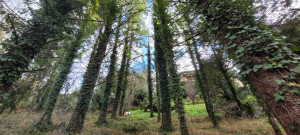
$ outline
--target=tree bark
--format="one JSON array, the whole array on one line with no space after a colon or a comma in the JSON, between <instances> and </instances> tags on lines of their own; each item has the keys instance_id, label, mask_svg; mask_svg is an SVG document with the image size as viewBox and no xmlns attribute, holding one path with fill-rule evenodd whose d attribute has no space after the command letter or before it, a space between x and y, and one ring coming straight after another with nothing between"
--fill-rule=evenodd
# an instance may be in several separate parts
<instances>
[{"instance_id":1,"label":"tree bark","mask_svg":"<svg viewBox=\"0 0 300 135\"><path fill-rule=\"evenodd\" d=\"M131 57L131 51L133 39L133 32L131 35L131 39L130 44L129 46L127 56L128 54L127 58L125 72L125 74L123 78L123 84L121 96L121 100L119 110L119 115L120 117L123 113L123 109L126 95L126 93L128 84L128 80L127 78L129 74L130 63Z\"/></svg>"},{"instance_id":2,"label":"tree bark","mask_svg":"<svg viewBox=\"0 0 300 135\"><path fill-rule=\"evenodd\" d=\"M161 120L161 114L160 116L161 112L160 105L161 107L160 98L160 89L158 88L160 88L159 84L159 80L157 79L159 79L158 72L159 72L157 66L158 68L157 64L157 60L155 56L155 62L156 76L156 89L157 103L157 112L158 110L157 115L157 122L160 122Z\"/></svg>"},{"instance_id":3,"label":"tree bark","mask_svg":"<svg viewBox=\"0 0 300 135\"><path fill-rule=\"evenodd\" d=\"M224 63L223 63L221 58L219 58L221 57L217 55L215 50L214 49L213 47L212 49L216 59L216 61L218 68L221 72L224 77L227 84L229 88L229 89L231 92L235 101L241 110L242 106L242 105L240 101L237 96L236 91L228 74L228 72L224 67Z\"/></svg>"},{"instance_id":4,"label":"tree bark","mask_svg":"<svg viewBox=\"0 0 300 135\"><path fill-rule=\"evenodd\" d=\"M41 11L45 10L40 10L34 15L30 21L32 25L27 29L18 35L13 34L11 39L15 41L8 41L4 48L8 52L1 55L0 64L0 93L5 94L13 89L13 84L17 82L19 78L21 78L22 74L27 70L30 63L41 50L44 45L46 45L48 40L57 38L59 35L53 30L53 26L60 26L60 33L65 30L65 25L68 19L63 19L59 18L60 20L58 21L57 15L62 17L67 16L74 7L73 5L79 5L67 2L63 2L60 0L54 2L53 5L60 5L55 8L56 13L47 14ZM42 8L48 8L43 3ZM15 42L13 46L10 42ZM61 2L64 4L57 4ZM59 10L63 8L65 10Z\"/></svg>"},{"instance_id":5,"label":"tree bark","mask_svg":"<svg viewBox=\"0 0 300 135\"><path fill-rule=\"evenodd\" d=\"M116 4L117 3L113 2L108 6L110 6L109 19L105 20L107 21L103 35L99 35L99 44L97 45L95 53L92 54L90 58L88 66L84 76L83 82L81 88L78 101L75 109L70 120L70 122L66 130L71 134L73 134L80 133L82 130L86 114L88 110L89 105L92 95L93 91L99 72L101 64L105 56L105 53L110 36L112 32L112 28L111 28L113 23L116 18Z\"/></svg>"},{"instance_id":6,"label":"tree bark","mask_svg":"<svg viewBox=\"0 0 300 135\"><path fill-rule=\"evenodd\" d=\"M300 62L294 58L296 54L292 54L290 50L284 47L286 44L280 40L269 31L263 27L256 21L252 12L251 5L241 4L240 1L213 1L201 0L194 4L199 5L201 10L196 9L204 16L211 31L210 32L216 36L227 48L228 53L234 61L240 64L244 64L241 69L241 73L244 73L249 82L253 85L259 95L267 106L267 107L271 109L273 114L288 134L292 135L300 133L300 108L297 102L299 102L300 96L292 92L293 89L300 89L295 85L287 85L293 83L300 84L299 76L299 72L292 70L298 65L292 62L293 61ZM280 91L285 90L286 90L276 102L274 93L275 94L279 95ZM275 80L286 80L286 84L280 85ZM254 71L254 66L258 66L261 65L264 66ZM228 34L232 34L233 32L236 36L225 36ZM294 75L294 78L288 78ZM269 63L274 63L274 66Z\"/></svg>"},{"instance_id":7,"label":"tree bark","mask_svg":"<svg viewBox=\"0 0 300 135\"><path fill-rule=\"evenodd\" d=\"M116 91L115 98L113 104L113 108L111 117L115 119L117 118L117 110L119 106L120 102L121 95L122 91L123 81L125 74L124 76L125 72L126 62L128 50L129 31L130 31L128 26L128 29L126 33L125 40L124 50L122 56L121 66L119 71L118 74L117 86Z\"/></svg>"},{"instance_id":8,"label":"tree bark","mask_svg":"<svg viewBox=\"0 0 300 135\"><path fill-rule=\"evenodd\" d=\"M183 91L180 87L180 80L179 76L177 72L176 64L174 60L174 56L172 40L173 40L171 30L169 29L169 25L170 21L168 18L167 11L166 13L167 5L167 1L163 0L157 0L156 2L155 0L154 10L155 14L158 18L158 20L160 24L158 28L161 29L162 39L162 44L160 44L163 51L164 55L167 65L167 70L170 76L170 83L171 87L175 93L176 98L175 101L176 108L178 115L178 117L180 124L181 135L190 135L186 121L183 100Z\"/></svg>"},{"instance_id":9,"label":"tree bark","mask_svg":"<svg viewBox=\"0 0 300 135\"><path fill-rule=\"evenodd\" d=\"M67 79L68 75L71 71L71 66L72 68L73 61L76 57L77 56L77 52L81 45L83 36L83 28L80 29L77 34L76 41L73 43L72 43L65 56L63 60L60 68L60 72L58 76L56 78L50 90L51 92L48 98L48 102L47 102L45 111L40 120L36 125L36 127L43 127L43 125L52 125L51 119L54 108L58 98L60 92L63 85Z\"/></svg>"},{"instance_id":10,"label":"tree bark","mask_svg":"<svg viewBox=\"0 0 300 135\"><path fill-rule=\"evenodd\" d=\"M155 39L154 37L155 43L155 57L157 65L158 76L159 86L161 98L161 105L162 121L160 129L161 131L170 132L174 130L173 123L172 125L171 110L171 103L170 90L168 86L168 74L166 68L167 67L162 48L160 47L162 41L158 26L157 25L155 21L154 24L153 22L154 26Z\"/></svg>"},{"instance_id":11,"label":"tree bark","mask_svg":"<svg viewBox=\"0 0 300 135\"><path fill-rule=\"evenodd\" d=\"M192 60L193 65L195 69L196 77L197 81L204 99L205 105L206 105L206 109L208 113L208 115L212 121L213 127L218 127L218 125L214 110L213 109L213 104L211 100L211 97L207 82L206 73L204 69L204 66L202 62L200 53L198 51L196 42L195 38L192 38L192 46L188 43L188 49L190 56ZM184 17L187 23L187 24L190 34L191 35L193 36L194 34L193 30L191 26L191 20L188 15L185 15ZM192 51L192 47L196 55L196 60L194 56L194 55ZM198 64L198 68L197 69L196 61L197 59ZM199 71L198 69L199 67Z\"/></svg>"},{"instance_id":12,"label":"tree bark","mask_svg":"<svg viewBox=\"0 0 300 135\"><path fill-rule=\"evenodd\" d=\"M148 59L148 63L147 65L148 69L147 67L148 73L147 75L148 87L149 103L150 105L150 117L154 117L153 112L153 92L152 85L151 70L151 56L150 51L149 40L148 42L148 55L147 53Z\"/></svg>"},{"instance_id":13,"label":"tree bark","mask_svg":"<svg viewBox=\"0 0 300 135\"><path fill-rule=\"evenodd\" d=\"M265 113L268 118L269 122L273 129L276 135L282 135L282 133L279 127L278 126L276 121L269 109L268 110L267 106L264 105L262 106Z\"/></svg>"}]
</instances>

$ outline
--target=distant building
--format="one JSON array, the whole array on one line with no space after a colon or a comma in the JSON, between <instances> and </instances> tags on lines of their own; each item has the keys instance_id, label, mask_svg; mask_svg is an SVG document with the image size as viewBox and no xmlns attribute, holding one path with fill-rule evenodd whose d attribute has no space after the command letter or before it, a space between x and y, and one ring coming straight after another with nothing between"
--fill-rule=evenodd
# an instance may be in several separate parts
<instances>
[{"instance_id":1,"label":"distant building","mask_svg":"<svg viewBox=\"0 0 300 135\"><path fill-rule=\"evenodd\" d=\"M187 71L179 73L181 80L180 78L180 82L186 85L189 84L194 84L195 80L194 77L194 71Z\"/></svg>"}]
</instances>

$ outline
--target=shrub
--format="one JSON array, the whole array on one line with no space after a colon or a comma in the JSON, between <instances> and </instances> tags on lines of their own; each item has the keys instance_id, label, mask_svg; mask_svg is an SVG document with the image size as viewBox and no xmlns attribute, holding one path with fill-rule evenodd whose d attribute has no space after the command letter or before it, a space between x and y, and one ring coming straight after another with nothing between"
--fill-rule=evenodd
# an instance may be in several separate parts
<instances>
[{"instance_id":1,"label":"shrub","mask_svg":"<svg viewBox=\"0 0 300 135\"><path fill-rule=\"evenodd\" d=\"M130 133L134 133L141 132L145 130L147 130L147 125L146 123L148 122L144 121L131 121L127 123L123 123L121 126L122 130L125 132Z\"/></svg>"}]
</instances>

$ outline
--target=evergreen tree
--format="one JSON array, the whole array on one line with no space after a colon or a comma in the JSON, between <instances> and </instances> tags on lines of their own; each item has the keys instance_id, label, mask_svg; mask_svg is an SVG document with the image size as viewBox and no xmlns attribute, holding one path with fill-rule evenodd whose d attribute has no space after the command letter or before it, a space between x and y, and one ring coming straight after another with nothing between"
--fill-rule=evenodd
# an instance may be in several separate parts
<instances>
[{"instance_id":1,"label":"evergreen tree","mask_svg":"<svg viewBox=\"0 0 300 135\"><path fill-rule=\"evenodd\" d=\"M133 38L134 34L132 32L131 35L131 39L128 50L127 55L126 65L125 69L124 73L125 72L123 79L121 97L119 109L119 115L121 116L123 113L124 102L125 100L127 87L128 85L128 80L127 78L129 74L130 65L131 57L131 51L133 39L134 37Z\"/></svg>"},{"instance_id":2,"label":"evergreen tree","mask_svg":"<svg viewBox=\"0 0 300 135\"><path fill-rule=\"evenodd\" d=\"M118 74L117 87L115 97L113 104L113 108L111 117L115 119L117 118L117 111L118 107L119 107L122 89L123 80L125 72L126 62L128 49L129 35L129 30L130 32L129 27L128 29L125 36L125 43L123 52L122 57L120 70L119 70Z\"/></svg>"},{"instance_id":3,"label":"evergreen tree","mask_svg":"<svg viewBox=\"0 0 300 135\"><path fill-rule=\"evenodd\" d=\"M119 36L120 32L120 28L117 28L117 30L115 42L113 49L113 51L111 57L111 62L109 67L109 71L107 76L106 79L106 83L103 96L102 95L102 100L101 105L102 103L100 110L101 111L98 119L98 123L96 123L100 125L107 122L106 120L107 110L109 106L109 97L111 93L111 90L114 84L115 80L114 80L116 69L115 64L116 66L117 53L117 49ZM119 20L118 22L120 25L122 17L122 12L119 17ZM125 43L124 48L124 53L126 53L127 45L126 41ZM123 63L123 61L124 57L122 60L122 65ZM121 72L120 70L119 72ZM126 57L125 58L126 60Z\"/></svg>"},{"instance_id":4,"label":"evergreen tree","mask_svg":"<svg viewBox=\"0 0 300 135\"><path fill-rule=\"evenodd\" d=\"M70 47L67 51L65 56L60 66L60 72L54 81L54 82L50 90L51 91L47 102L45 111L40 120L36 125L37 128L44 128L45 126L52 125L51 119L54 108L57 101L58 97L63 85L67 79L69 73L70 73L73 62L77 55L77 52L81 45L83 40L83 38L85 35L85 26L83 25L81 25L79 30L73 43L71 43Z\"/></svg>"},{"instance_id":5,"label":"evergreen tree","mask_svg":"<svg viewBox=\"0 0 300 135\"><path fill-rule=\"evenodd\" d=\"M156 20L154 19L153 23L154 27L154 35L155 57L157 65L158 79L160 92L161 98L161 105L162 121L160 129L161 131L170 132L174 130L173 123L172 125L171 110L171 101L170 90L168 86L168 74L166 69L167 67L166 62L163 51L161 47L162 40L161 35L162 34L159 28Z\"/></svg>"},{"instance_id":6,"label":"evergreen tree","mask_svg":"<svg viewBox=\"0 0 300 135\"><path fill-rule=\"evenodd\" d=\"M177 72L176 64L174 60L174 53L172 49L173 47L172 40L173 40L171 31L169 28L170 18L167 14L166 12L168 4L168 2L164 0L156 0L154 4L154 12L158 19L157 20L159 24L158 25L159 29L161 29L162 40L162 44L160 44L161 48L162 48L167 65L167 69L170 75L170 85L173 90L175 93L175 99L176 109L178 114L178 118L180 123L180 126L181 134L186 135L190 134L189 133L188 128L186 121L183 101L183 95L184 93L180 87L180 80L179 76Z\"/></svg>"},{"instance_id":7,"label":"evergreen tree","mask_svg":"<svg viewBox=\"0 0 300 135\"><path fill-rule=\"evenodd\" d=\"M148 50L147 48L148 52L147 54L148 58L147 68L148 72L147 76L148 86L148 90L150 109L150 117L154 117L153 112L153 92L152 85L151 70L151 58L150 49L149 40L148 43Z\"/></svg>"},{"instance_id":8,"label":"evergreen tree","mask_svg":"<svg viewBox=\"0 0 300 135\"><path fill-rule=\"evenodd\" d=\"M28 27L24 28L23 31L18 31L14 30L12 35L10 39L2 43L3 48L8 52L1 54L0 61L0 89L2 94L11 91L13 86L16 82L27 69L30 63L39 52L41 51L42 47L49 43L49 40L57 39L60 40L64 33L69 29L66 25L70 17L69 17L73 10L77 8L82 7L82 3L75 0L48 0L46 1L42 1L41 8L36 11L32 14L32 18L28 22Z\"/></svg>"},{"instance_id":9,"label":"evergreen tree","mask_svg":"<svg viewBox=\"0 0 300 135\"><path fill-rule=\"evenodd\" d=\"M216 118L215 113L213 110L213 104L211 100L211 97L206 76L205 69L203 68L205 68L202 62L200 53L198 51L197 47L197 43L194 37L192 37L192 46L189 42L188 45L188 51L190 55L192 62L193 66L194 66L197 83L198 84L203 97L205 103L206 109L214 127L217 127L218 125ZM191 20L188 15L185 15L184 17L187 24L188 30L190 34L189 35L193 36L194 34L194 33L191 26ZM195 59L194 54L195 53L196 54L196 58ZM196 62L197 60L198 66L197 68ZM194 51L194 53L193 54L193 49Z\"/></svg>"},{"instance_id":10,"label":"evergreen tree","mask_svg":"<svg viewBox=\"0 0 300 135\"><path fill-rule=\"evenodd\" d=\"M158 114L157 118L157 122L160 122L161 120L161 111L160 107L161 109L160 93L159 78L158 71L159 73L158 68L157 60L156 58L158 57L155 57L155 63L156 77L156 89L157 103L157 116Z\"/></svg>"},{"instance_id":11,"label":"evergreen tree","mask_svg":"<svg viewBox=\"0 0 300 135\"><path fill-rule=\"evenodd\" d=\"M95 84L98 76L100 67L103 59L104 59L105 53L110 36L112 32L112 25L117 17L118 10L117 6L117 2L113 0L109 0L105 1L101 1L101 10L105 11L103 15L103 17L105 21L105 27L104 31L102 35L99 35L99 41L95 48L96 48L96 51L91 55L90 59L83 81L80 92L78 101L75 109L73 113L69 124L67 128L67 131L72 134L75 133L80 133L82 130L85 118L89 105L92 95Z\"/></svg>"},{"instance_id":12,"label":"evergreen tree","mask_svg":"<svg viewBox=\"0 0 300 135\"><path fill-rule=\"evenodd\" d=\"M294 83L299 84L299 60L296 59L298 56L292 52L284 42L277 37L266 27L261 26L254 16L252 9L252 3L248 1L221 1L199 0L197 1L192 1L192 5L196 7L195 10L203 15L205 20L204 25L207 30L217 38L226 48L229 56L241 70L241 74L245 76L249 82L253 85L264 102L272 111L274 115L288 134L297 134L300 130L300 124L296 122L300 121L300 109L298 104L299 102L299 95L295 94L297 85L290 85Z\"/></svg>"}]
</instances>

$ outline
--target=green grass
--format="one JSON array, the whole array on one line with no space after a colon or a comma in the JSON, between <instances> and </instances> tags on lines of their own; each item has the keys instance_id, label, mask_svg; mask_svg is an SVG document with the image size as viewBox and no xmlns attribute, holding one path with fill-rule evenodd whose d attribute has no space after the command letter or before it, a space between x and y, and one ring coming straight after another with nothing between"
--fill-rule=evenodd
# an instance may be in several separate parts
<instances>
[{"instance_id":1,"label":"green grass","mask_svg":"<svg viewBox=\"0 0 300 135\"><path fill-rule=\"evenodd\" d=\"M204 104L198 104L192 105L191 102L184 102L186 103L185 107L187 122L190 131L192 135L196 135L200 134L207 135L218 135L241 134L273 134L273 130L265 118L253 119L246 118L237 120L231 119L220 118L220 129L214 129L210 121L207 117L207 113ZM150 118L150 112L145 112L142 110L132 110L130 116L123 116L116 120L110 119L110 115L107 116L109 123L99 127L94 124L97 120L100 112L92 112L88 113L85 121L84 128L82 132L83 135L93 135L100 134L115 135L138 134L144 135L145 134L157 135L162 134L159 130L160 125L157 121L157 113L154 113L155 117ZM24 110L20 110L17 112L8 114L4 113L0 115L0 135L13 134L27 134L26 129L28 129L33 125L40 119L41 113L31 112L24 112ZM68 123L70 119L72 112L66 113L58 113L58 111L52 116L53 124L59 124L63 122ZM177 117L177 113L174 111L172 111L172 121L174 126L176 130L169 134L176 135L180 135L179 124ZM67 127L61 127L45 134L49 135L66 134L63 130Z\"/></svg>"}]
</instances>

